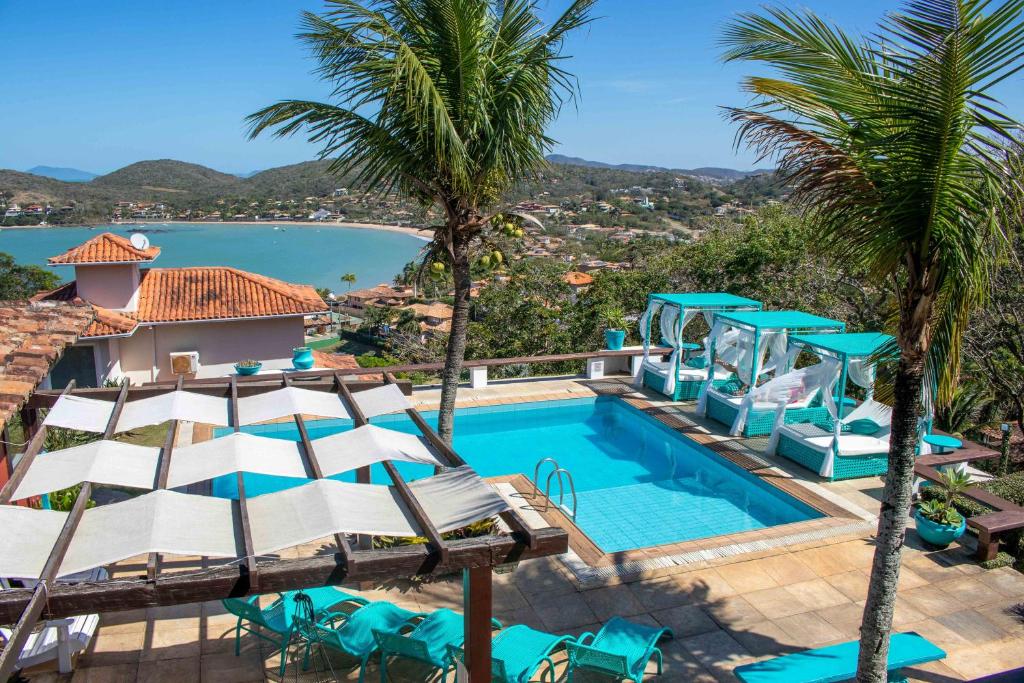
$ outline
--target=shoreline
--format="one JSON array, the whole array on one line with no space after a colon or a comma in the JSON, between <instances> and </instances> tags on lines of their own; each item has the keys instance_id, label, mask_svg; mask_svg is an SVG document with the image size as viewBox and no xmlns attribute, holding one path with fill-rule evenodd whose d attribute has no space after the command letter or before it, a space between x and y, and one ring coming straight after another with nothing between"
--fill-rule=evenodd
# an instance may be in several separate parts
<instances>
[{"instance_id":1,"label":"shoreline","mask_svg":"<svg viewBox=\"0 0 1024 683\"><path fill-rule=\"evenodd\" d=\"M166 225L209 225L232 226L243 228L255 226L280 227L294 226L302 228L315 227L362 229L399 233L408 235L424 241L431 241L434 232L430 229L372 223L300 221L262 221L258 222L228 221L157 221L141 220L129 222L63 225L47 225L3 226L0 230L38 230L68 228L99 228L105 226L130 226L137 225L141 226Z\"/></svg>"}]
</instances>

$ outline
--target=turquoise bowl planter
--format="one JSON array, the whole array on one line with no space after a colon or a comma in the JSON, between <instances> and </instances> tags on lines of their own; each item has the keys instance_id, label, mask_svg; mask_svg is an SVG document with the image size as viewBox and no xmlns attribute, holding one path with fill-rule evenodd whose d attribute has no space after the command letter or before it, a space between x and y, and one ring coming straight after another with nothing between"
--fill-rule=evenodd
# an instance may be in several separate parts
<instances>
[{"instance_id":1,"label":"turquoise bowl planter","mask_svg":"<svg viewBox=\"0 0 1024 683\"><path fill-rule=\"evenodd\" d=\"M608 350L621 350L623 347L625 339L625 330L606 330L605 332L606 346Z\"/></svg>"},{"instance_id":2,"label":"turquoise bowl planter","mask_svg":"<svg viewBox=\"0 0 1024 683\"><path fill-rule=\"evenodd\" d=\"M297 347L293 349L293 365L296 369L303 370L307 370L312 368L314 364L314 359L312 353L312 349L309 347Z\"/></svg>"},{"instance_id":3,"label":"turquoise bowl planter","mask_svg":"<svg viewBox=\"0 0 1024 683\"><path fill-rule=\"evenodd\" d=\"M258 363L253 366L240 366L239 364L235 364L234 367L237 374L244 376L255 375L260 371L262 367L262 363Z\"/></svg>"},{"instance_id":4,"label":"turquoise bowl planter","mask_svg":"<svg viewBox=\"0 0 1024 683\"><path fill-rule=\"evenodd\" d=\"M959 526L955 526L940 524L930 520L920 514L919 510L915 509L914 515L918 535L926 542L937 547L945 547L963 535L966 529L966 519L962 517Z\"/></svg>"}]
</instances>

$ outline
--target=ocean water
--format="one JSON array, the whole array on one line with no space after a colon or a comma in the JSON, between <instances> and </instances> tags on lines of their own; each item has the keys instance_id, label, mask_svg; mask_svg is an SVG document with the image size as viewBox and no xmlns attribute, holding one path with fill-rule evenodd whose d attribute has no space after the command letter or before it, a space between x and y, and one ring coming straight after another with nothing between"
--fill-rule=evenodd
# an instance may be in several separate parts
<instances>
[{"instance_id":1,"label":"ocean water","mask_svg":"<svg viewBox=\"0 0 1024 683\"><path fill-rule=\"evenodd\" d=\"M105 231L127 236L142 230L149 238L152 245L162 247L162 253L154 263L155 267L212 266L230 266L296 283L325 287L337 292L344 292L348 286L338 280L343 273L352 272L358 277L354 288L370 287L383 282L390 282L406 263L415 258L425 244L423 240L402 233L333 226L300 226L286 224L193 224L169 223L140 226L112 225L89 228L1 229L0 234L0 251L10 254L20 263L46 266L46 260ZM53 270L64 279L73 278L73 268L59 267Z\"/></svg>"},{"instance_id":2,"label":"ocean water","mask_svg":"<svg viewBox=\"0 0 1024 683\"><path fill-rule=\"evenodd\" d=\"M573 475L577 496L577 525L606 553L740 532L820 517L819 513L614 397L502 405L457 410L454 449L483 477L521 473L532 479L537 461L552 456ZM306 480L251 474L244 474L249 496L302 485ZM243 427L245 431L269 437L298 440L296 429L291 422ZM308 420L309 436L314 439L353 428L348 420ZM373 424L411 434L419 431L404 414L373 418ZM228 497L238 495L233 475L213 480L213 494ZM431 475L432 467L397 462L397 467L408 480ZM382 467L376 465L370 470L373 483L390 483ZM343 481L354 481L354 471L335 476ZM571 497L567 489L562 504L571 509ZM423 413L427 420L436 424L436 413ZM549 468L541 471L541 490ZM557 503L557 487L552 479L552 492ZM231 429L216 431L219 437Z\"/></svg>"}]
</instances>

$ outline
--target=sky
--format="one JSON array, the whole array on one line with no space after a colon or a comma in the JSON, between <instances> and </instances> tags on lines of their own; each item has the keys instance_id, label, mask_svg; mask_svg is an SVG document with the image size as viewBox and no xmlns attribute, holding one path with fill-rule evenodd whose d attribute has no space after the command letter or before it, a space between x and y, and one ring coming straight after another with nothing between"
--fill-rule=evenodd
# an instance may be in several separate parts
<instances>
[{"instance_id":1,"label":"sky","mask_svg":"<svg viewBox=\"0 0 1024 683\"><path fill-rule=\"evenodd\" d=\"M0 99L0 168L26 169L36 165L65 166L102 174L140 160L170 158L202 164L225 172L240 173L313 159L319 150L300 138L247 140L244 116L279 99L327 99L329 90L311 72L315 64L295 36L301 10L319 10L323 3L313 0L171 0L167 2L51 0L43 6L34 0L0 0L0 26L5 27L0 59L3 89ZM566 42L567 66L579 79L580 94L575 106L565 107L549 132L558 143L553 152L611 163L638 163L680 168L715 166L749 169L757 163L749 152L734 149L734 128L722 119L720 106L745 103L738 82L752 70L749 64L722 65L717 41L725 24L738 12L757 9L761 2L741 0L598 0L595 21ZM890 0L803 0L789 4L809 8L854 32L869 33L882 15L896 4ZM1024 73L998 92L1009 112L1024 116ZM546 16L554 16L569 0L541 0Z\"/></svg>"}]
</instances>

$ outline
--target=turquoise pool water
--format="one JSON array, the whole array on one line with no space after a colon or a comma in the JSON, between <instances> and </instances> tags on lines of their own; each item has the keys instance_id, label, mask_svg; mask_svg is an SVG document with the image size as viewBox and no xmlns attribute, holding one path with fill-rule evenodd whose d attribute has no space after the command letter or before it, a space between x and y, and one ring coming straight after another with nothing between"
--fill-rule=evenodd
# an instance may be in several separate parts
<instances>
[{"instance_id":1,"label":"turquoise pool water","mask_svg":"<svg viewBox=\"0 0 1024 683\"><path fill-rule=\"evenodd\" d=\"M573 475L578 496L577 525L604 551L608 553L751 530L819 517L821 513L756 478L614 397L605 397L463 409L457 413L454 449L484 477L520 473L532 477L537 461L550 456ZM302 484L305 480L245 474L249 496ZM307 422L312 439L353 428L349 420L320 420ZM297 441L295 427L284 423L244 428L251 433ZM403 415L374 418L373 424L415 434L416 426ZM234 475L214 481L214 494L232 498L236 493ZM398 463L403 475L412 479L432 474L428 466ZM390 482L379 465L372 470L373 482ZM354 481L354 471L336 478ZM424 413L428 421L435 422L437 413Z\"/></svg>"}]
</instances>

